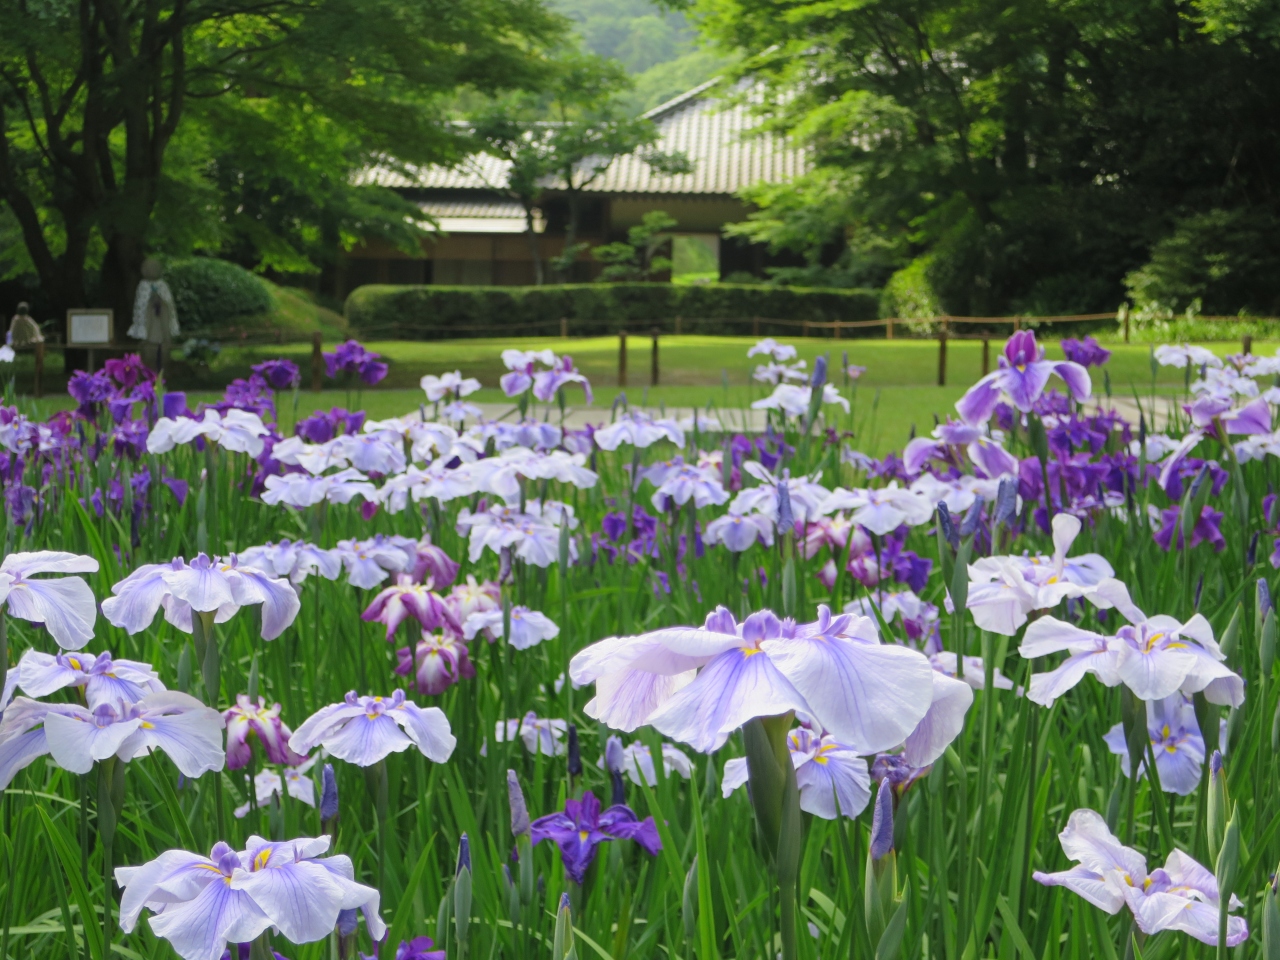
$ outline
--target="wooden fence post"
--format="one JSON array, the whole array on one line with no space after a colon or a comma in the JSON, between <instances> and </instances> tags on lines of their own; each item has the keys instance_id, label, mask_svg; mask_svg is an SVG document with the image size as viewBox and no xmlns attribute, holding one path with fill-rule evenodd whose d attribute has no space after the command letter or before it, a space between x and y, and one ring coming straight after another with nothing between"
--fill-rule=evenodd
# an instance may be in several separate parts
<instances>
[{"instance_id":1,"label":"wooden fence post","mask_svg":"<svg viewBox=\"0 0 1280 960\"><path fill-rule=\"evenodd\" d=\"M937 382L939 386L945 386L946 382L946 370L947 350L948 330L946 320L944 319L938 335L939 346L938 363L938 373Z\"/></svg>"},{"instance_id":2,"label":"wooden fence post","mask_svg":"<svg viewBox=\"0 0 1280 960\"><path fill-rule=\"evenodd\" d=\"M760 336L760 332L759 328L760 324L760 318L757 316L752 318L752 337L758 339Z\"/></svg>"},{"instance_id":3,"label":"wooden fence post","mask_svg":"<svg viewBox=\"0 0 1280 960\"><path fill-rule=\"evenodd\" d=\"M886 340L894 340L894 332L895 322L894 318L888 318L886 325Z\"/></svg>"},{"instance_id":4,"label":"wooden fence post","mask_svg":"<svg viewBox=\"0 0 1280 960\"><path fill-rule=\"evenodd\" d=\"M675 322L674 326L676 335L682 335L683 332L682 327L682 318L679 314L675 318Z\"/></svg>"},{"instance_id":5,"label":"wooden fence post","mask_svg":"<svg viewBox=\"0 0 1280 960\"><path fill-rule=\"evenodd\" d=\"M1014 325L1014 333L1021 331L1021 317L1015 317L1013 321Z\"/></svg>"},{"instance_id":6,"label":"wooden fence post","mask_svg":"<svg viewBox=\"0 0 1280 960\"><path fill-rule=\"evenodd\" d=\"M1242 338L1242 353L1247 356L1251 354L1252 350L1252 335L1248 334L1244 334Z\"/></svg>"},{"instance_id":7,"label":"wooden fence post","mask_svg":"<svg viewBox=\"0 0 1280 960\"><path fill-rule=\"evenodd\" d=\"M652 343L651 366L651 385L656 387L659 383L659 337L660 333L659 328L655 326L651 330Z\"/></svg>"},{"instance_id":8,"label":"wooden fence post","mask_svg":"<svg viewBox=\"0 0 1280 960\"><path fill-rule=\"evenodd\" d=\"M619 332L618 384L619 387L624 388L627 386L627 334L625 330Z\"/></svg>"},{"instance_id":9,"label":"wooden fence post","mask_svg":"<svg viewBox=\"0 0 1280 960\"><path fill-rule=\"evenodd\" d=\"M802 321L802 336L807 339L810 335L810 321L806 319Z\"/></svg>"},{"instance_id":10,"label":"wooden fence post","mask_svg":"<svg viewBox=\"0 0 1280 960\"><path fill-rule=\"evenodd\" d=\"M560 317L560 335L561 339L568 339L568 321L566 317Z\"/></svg>"},{"instance_id":11,"label":"wooden fence post","mask_svg":"<svg viewBox=\"0 0 1280 960\"><path fill-rule=\"evenodd\" d=\"M42 384L44 368L45 352L45 344L41 340L34 343L35 360L34 361L34 395L37 399L42 397Z\"/></svg>"},{"instance_id":12,"label":"wooden fence post","mask_svg":"<svg viewBox=\"0 0 1280 960\"><path fill-rule=\"evenodd\" d=\"M837 320L833 322L832 331L832 339L841 339L841 320Z\"/></svg>"},{"instance_id":13,"label":"wooden fence post","mask_svg":"<svg viewBox=\"0 0 1280 960\"><path fill-rule=\"evenodd\" d=\"M314 332L312 338L312 392L320 392L322 388L322 383L324 371L324 363L322 353L322 336L321 332Z\"/></svg>"},{"instance_id":14,"label":"wooden fence post","mask_svg":"<svg viewBox=\"0 0 1280 960\"><path fill-rule=\"evenodd\" d=\"M989 338L984 336L982 340L982 375L985 376L989 373L990 355L990 342Z\"/></svg>"},{"instance_id":15,"label":"wooden fence post","mask_svg":"<svg viewBox=\"0 0 1280 960\"><path fill-rule=\"evenodd\" d=\"M1127 345L1130 341L1130 323L1129 312L1126 305L1121 307L1123 323L1123 331L1124 341Z\"/></svg>"}]
</instances>

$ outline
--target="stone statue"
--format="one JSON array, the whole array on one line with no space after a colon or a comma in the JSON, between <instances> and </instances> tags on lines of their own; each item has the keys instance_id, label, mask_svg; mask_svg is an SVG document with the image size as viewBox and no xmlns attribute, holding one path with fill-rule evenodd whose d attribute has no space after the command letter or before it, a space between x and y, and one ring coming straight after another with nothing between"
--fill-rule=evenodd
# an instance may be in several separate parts
<instances>
[{"instance_id":1,"label":"stone statue","mask_svg":"<svg viewBox=\"0 0 1280 960\"><path fill-rule=\"evenodd\" d=\"M24 302L18 304L16 313L12 318L6 338L6 343L13 348L20 349L44 342L44 338L37 324L29 313L29 305Z\"/></svg>"},{"instance_id":2,"label":"stone statue","mask_svg":"<svg viewBox=\"0 0 1280 960\"><path fill-rule=\"evenodd\" d=\"M136 292L132 323L127 335L155 346L156 369L161 370L173 341L180 333L174 298L167 283L162 279L163 267L156 259L148 258L142 263L142 276Z\"/></svg>"}]
</instances>

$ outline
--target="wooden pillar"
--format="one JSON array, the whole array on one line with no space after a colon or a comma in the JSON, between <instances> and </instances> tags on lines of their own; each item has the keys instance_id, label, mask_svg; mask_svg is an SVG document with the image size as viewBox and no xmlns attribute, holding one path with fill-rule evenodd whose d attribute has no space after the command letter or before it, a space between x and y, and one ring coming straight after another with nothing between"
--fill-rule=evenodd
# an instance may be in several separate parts
<instances>
[{"instance_id":1,"label":"wooden pillar","mask_svg":"<svg viewBox=\"0 0 1280 960\"><path fill-rule=\"evenodd\" d=\"M937 382L939 386L945 386L946 382L946 372L947 350L948 331L945 319L938 335L939 348L938 361L938 373Z\"/></svg>"},{"instance_id":2,"label":"wooden pillar","mask_svg":"<svg viewBox=\"0 0 1280 960\"><path fill-rule=\"evenodd\" d=\"M43 377L45 356L45 344L41 341L37 341L34 345L34 387L33 391L36 398L42 398Z\"/></svg>"},{"instance_id":3,"label":"wooden pillar","mask_svg":"<svg viewBox=\"0 0 1280 960\"><path fill-rule=\"evenodd\" d=\"M841 321L837 320L833 322L832 331L832 339L841 339Z\"/></svg>"},{"instance_id":4,"label":"wooden pillar","mask_svg":"<svg viewBox=\"0 0 1280 960\"><path fill-rule=\"evenodd\" d=\"M655 386L659 385L659 340L660 332L658 328L654 327L651 331L652 344L651 363L651 386Z\"/></svg>"},{"instance_id":5,"label":"wooden pillar","mask_svg":"<svg viewBox=\"0 0 1280 960\"><path fill-rule=\"evenodd\" d=\"M752 336L758 339L760 336L760 318L757 316L752 318Z\"/></svg>"},{"instance_id":6,"label":"wooden pillar","mask_svg":"<svg viewBox=\"0 0 1280 960\"><path fill-rule=\"evenodd\" d=\"M625 330L619 332L618 382L618 386L624 388L627 386L627 334Z\"/></svg>"},{"instance_id":7,"label":"wooden pillar","mask_svg":"<svg viewBox=\"0 0 1280 960\"><path fill-rule=\"evenodd\" d=\"M1013 322L1014 324L1014 331L1018 333L1021 329L1021 318L1015 317Z\"/></svg>"},{"instance_id":8,"label":"wooden pillar","mask_svg":"<svg viewBox=\"0 0 1280 960\"><path fill-rule=\"evenodd\" d=\"M886 340L894 340L895 322L893 318L889 318L886 323Z\"/></svg>"},{"instance_id":9,"label":"wooden pillar","mask_svg":"<svg viewBox=\"0 0 1280 960\"><path fill-rule=\"evenodd\" d=\"M1121 306L1120 311L1120 318L1123 323L1123 339L1127 345L1130 341L1130 323L1129 312L1126 304Z\"/></svg>"},{"instance_id":10,"label":"wooden pillar","mask_svg":"<svg viewBox=\"0 0 1280 960\"><path fill-rule=\"evenodd\" d=\"M568 339L568 321L566 317L560 317L560 339Z\"/></svg>"},{"instance_id":11,"label":"wooden pillar","mask_svg":"<svg viewBox=\"0 0 1280 960\"><path fill-rule=\"evenodd\" d=\"M807 339L810 335L810 321L806 318L802 323L802 336Z\"/></svg>"},{"instance_id":12,"label":"wooden pillar","mask_svg":"<svg viewBox=\"0 0 1280 960\"><path fill-rule=\"evenodd\" d=\"M982 340L982 375L985 376L989 373L990 366L990 342L989 338L984 336Z\"/></svg>"},{"instance_id":13,"label":"wooden pillar","mask_svg":"<svg viewBox=\"0 0 1280 960\"><path fill-rule=\"evenodd\" d=\"M1242 338L1242 353L1247 356L1251 354L1252 350L1252 336L1249 334L1244 334Z\"/></svg>"},{"instance_id":14,"label":"wooden pillar","mask_svg":"<svg viewBox=\"0 0 1280 960\"><path fill-rule=\"evenodd\" d=\"M325 368L322 353L322 336L321 332L314 332L312 338L312 390L320 393Z\"/></svg>"},{"instance_id":15,"label":"wooden pillar","mask_svg":"<svg viewBox=\"0 0 1280 960\"><path fill-rule=\"evenodd\" d=\"M676 335L682 335L683 332L682 327L682 316L678 315L675 318L675 322L674 326Z\"/></svg>"}]
</instances>

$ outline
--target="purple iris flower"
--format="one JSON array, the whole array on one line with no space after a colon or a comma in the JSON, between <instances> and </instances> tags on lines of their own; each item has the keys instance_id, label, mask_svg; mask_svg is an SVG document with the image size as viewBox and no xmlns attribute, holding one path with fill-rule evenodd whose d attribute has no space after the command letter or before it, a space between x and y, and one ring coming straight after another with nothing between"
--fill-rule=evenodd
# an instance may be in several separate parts
<instances>
[{"instance_id":1,"label":"purple iris flower","mask_svg":"<svg viewBox=\"0 0 1280 960\"><path fill-rule=\"evenodd\" d=\"M289 740L289 748L302 756L321 744L333 756L363 767L371 766L393 752L401 752L413 746L429 759L441 764L447 760L456 746L456 738L452 735L447 717L436 707L421 708L406 699L404 691L396 690L390 697L374 696L359 697L351 690L340 703L323 707L304 722Z\"/></svg>"},{"instance_id":2,"label":"purple iris flower","mask_svg":"<svg viewBox=\"0 0 1280 960\"><path fill-rule=\"evenodd\" d=\"M334 407L329 412L318 411L299 421L295 426L295 433L308 442L318 444L326 443L341 434L352 435L359 433L365 420L365 415L363 411L350 412L340 407Z\"/></svg>"},{"instance_id":3,"label":"purple iris flower","mask_svg":"<svg viewBox=\"0 0 1280 960\"><path fill-rule=\"evenodd\" d=\"M250 734L255 735L271 763L296 766L304 762L305 758L293 752L287 745L293 731L281 720L281 706L278 702L268 708L264 697L259 696L255 705L246 694L239 694L235 705L223 713L227 733L227 768L233 770L247 766L252 757L252 750L248 741Z\"/></svg>"},{"instance_id":4,"label":"purple iris flower","mask_svg":"<svg viewBox=\"0 0 1280 960\"><path fill-rule=\"evenodd\" d=\"M19 484L14 486L9 486L5 491L6 509L11 520L15 526L24 526L28 524L34 519L37 500L37 492L35 488L28 485Z\"/></svg>"},{"instance_id":5,"label":"purple iris flower","mask_svg":"<svg viewBox=\"0 0 1280 960\"><path fill-rule=\"evenodd\" d=\"M90 419L96 417L97 405L110 399L116 392L114 383L103 370L90 375L83 371L76 371L68 381L67 392L79 403L78 415Z\"/></svg>"},{"instance_id":6,"label":"purple iris flower","mask_svg":"<svg viewBox=\"0 0 1280 960\"><path fill-rule=\"evenodd\" d=\"M1191 543L1192 549L1204 541L1211 543L1215 552L1221 552L1225 547L1225 539L1221 531L1222 513L1205 504L1192 532ZM1184 549L1185 543L1181 528L1181 505L1176 505L1159 512L1161 526L1154 534L1154 541L1166 552L1171 549L1176 534L1178 550Z\"/></svg>"},{"instance_id":7,"label":"purple iris flower","mask_svg":"<svg viewBox=\"0 0 1280 960\"><path fill-rule=\"evenodd\" d=\"M462 628L453 611L441 596L433 590L431 583L414 583L408 575L398 574L394 585L381 591L361 616L365 622L382 622L386 629L386 640L391 641L402 623L409 618L416 620L422 631L449 630L454 636L461 634Z\"/></svg>"},{"instance_id":8,"label":"purple iris flower","mask_svg":"<svg viewBox=\"0 0 1280 960\"><path fill-rule=\"evenodd\" d=\"M16 670L10 672L10 679L29 697L38 698L68 687L82 687L84 699L91 710L102 704L123 700L129 702L139 701L149 693L166 689L150 664L124 659L115 660L110 653L92 654L59 652L56 656L29 649L21 659ZM6 697L0 697L0 709L4 708Z\"/></svg>"},{"instance_id":9,"label":"purple iris flower","mask_svg":"<svg viewBox=\"0 0 1280 960\"><path fill-rule=\"evenodd\" d=\"M574 365L570 356L566 355L559 359L551 369L538 372L533 376L533 394L542 403L550 403L563 387L576 383L582 384L585 394L586 401L589 405L593 400L593 394L589 380Z\"/></svg>"},{"instance_id":10,"label":"purple iris flower","mask_svg":"<svg viewBox=\"0 0 1280 960\"><path fill-rule=\"evenodd\" d=\"M1083 367L1100 366L1109 361L1112 352L1104 348L1091 336L1086 336L1082 339L1068 338L1061 341L1061 346L1068 361L1076 363Z\"/></svg>"},{"instance_id":11,"label":"purple iris flower","mask_svg":"<svg viewBox=\"0 0 1280 960\"><path fill-rule=\"evenodd\" d=\"M194 415L187 405L187 400L185 392L168 392L164 394L161 412L163 417L171 419L177 419L183 417L190 418Z\"/></svg>"},{"instance_id":12,"label":"purple iris flower","mask_svg":"<svg viewBox=\"0 0 1280 960\"><path fill-rule=\"evenodd\" d=\"M1058 362L1045 360L1043 347L1039 347L1033 331L1019 331L1010 338L999 358L999 369L980 379L955 405L966 423L982 423L989 420L1002 396L1024 413L1030 412L1036 402L1043 394L1051 375L1056 374L1063 379L1077 401L1084 402L1091 393L1091 382L1087 370L1079 364L1071 361Z\"/></svg>"},{"instance_id":13,"label":"purple iris flower","mask_svg":"<svg viewBox=\"0 0 1280 960\"><path fill-rule=\"evenodd\" d=\"M336 378L342 373L358 375L363 382L372 386L385 378L389 369L388 365L380 360L380 355L367 350L364 346L354 340L348 340L337 348L333 353L324 353L323 357L329 378Z\"/></svg>"},{"instance_id":14,"label":"purple iris flower","mask_svg":"<svg viewBox=\"0 0 1280 960\"><path fill-rule=\"evenodd\" d=\"M396 652L398 662L393 672L401 676L413 675L416 690L423 695L440 695L451 685L475 676L475 668L470 659L468 645L462 638L447 631L439 634L424 633L419 641L412 647L399 648Z\"/></svg>"},{"instance_id":15,"label":"purple iris flower","mask_svg":"<svg viewBox=\"0 0 1280 960\"><path fill-rule=\"evenodd\" d=\"M427 535L417 546L417 559L412 570L412 578L419 582L426 582L429 578L432 588L438 591L444 591L455 583L460 567L442 548L433 544Z\"/></svg>"},{"instance_id":16,"label":"purple iris flower","mask_svg":"<svg viewBox=\"0 0 1280 960\"><path fill-rule=\"evenodd\" d=\"M1205 756L1205 746L1191 700L1179 691L1162 700L1147 701L1146 706L1149 735L1160 785L1163 791L1185 796L1195 791L1199 785ZM1109 730L1104 739L1112 753L1122 757L1121 771L1127 777L1130 771L1130 758L1123 724L1118 723ZM1138 776L1146 776L1144 758L1138 765Z\"/></svg>"},{"instance_id":17,"label":"purple iris flower","mask_svg":"<svg viewBox=\"0 0 1280 960\"><path fill-rule=\"evenodd\" d=\"M586 791L581 800L567 799L564 811L539 818L532 823L532 840L534 844L550 838L559 847L566 872L574 882L581 884L596 855L596 849L600 843L615 839L633 839L653 856L662 850L662 844L652 815L640 821L632 810L624 805L614 805L602 812L598 800L591 791Z\"/></svg>"},{"instance_id":18,"label":"purple iris flower","mask_svg":"<svg viewBox=\"0 0 1280 960\"><path fill-rule=\"evenodd\" d=\"M435 945L431 937L421 936L409 941L401 941L392 960L446 960L446 951L433 949ZM360 954L361 960L378 960L380 944L375 944L375 953L371 955Z\"/></svg>"},{"instance_id":19,"label":"purple iris flower","mask_svg":"<svg viewBox=\"0 0 1280 960\"><path fill-rule=\"evenodd\" d=\"M103 371L123 389L128 390L140 383L147 383L154 382L156 378L155 373L147 368L138 354L128 354L121 358L114 358L106 360L103 365Z\"/></svg>"},{"instance_id":20,"label":"purple iris flower","mask_svg":"<svg viewBox=\"0 0 1280 960\"><path fill-rule=\"evenodd\" d=\"M293 389L298 387L301 381L299 367L288 359L274 359L252 366L251 371L258 375L272 388L278 390Z\"/></svg>"}]
</instances>

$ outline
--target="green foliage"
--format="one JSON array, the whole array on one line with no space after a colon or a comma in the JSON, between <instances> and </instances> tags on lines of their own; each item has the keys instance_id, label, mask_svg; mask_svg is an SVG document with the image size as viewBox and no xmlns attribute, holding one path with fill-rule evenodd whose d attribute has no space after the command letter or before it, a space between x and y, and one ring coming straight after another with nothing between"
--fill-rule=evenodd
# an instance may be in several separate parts
<instances>
[{"instance_id":1,"label":"green foliage","mask_svg":"<svg viewBox=\"0 0 1280 960\"><path fill-rule=\"evenodd\" d=\"M273 307L272 299L266 286L261 279L235 264L211 258L192 258L168 264L165 278L173 293L179 322L184 332L218 333L234 321L265 313Z\"/></svg>"},{"instance_id":2,"label":"green foliage","mask_svg":"<svg viewBox=\"0 0 1280 960\"><path fill-rule=\"evenodd\" d=\"M656 210L644 213L641 224L629 227L627 240L595 247L592 251L594 258L607 265L601 275L600 282L647 280L658 274L669 273L672 268L672 257L658 255L659 250L671 241L669 234L679 223L664 211Z\"/></svg>"},{"instance_id":3,"label":"green foliage","mask_svg":"<svg viewBox=\"0 0 1280 960\"><path fill-rule=\"evenodd\" d=\"M903 268L895 272L884 287L881 300L881 309L884 315L909 319L930 319L942 313L941 303L929 277L932 261L930 257L924 256L916 259Z\"/></svg>"},{"instance_id":4,"label":"green foliage","mask_svg":"<svg viewBox=\"0 0 1280 960\"><path fill-rule=\"evenodd\" d=\"M552 334L561 317L571 320L574 335L607 334L623 328L642 329L657 322L669 331L672 317L682 316L682 329L689 333L744 333L742 326L717 324L717 319L757 317L817 321L874 319L878 313L877 297L872 291L811 289L722 284L676 285L661 283L615 283L532 287L366 286L353 291L346 302L346 314L355 335L434 339L470 334L469 327L498 325L529 326L529 334Z\"/></svg>"},{"instance_id":5,"label":"green foliage","mask_svg":"<svg viewBox=\"0 0 1280 960\"><path fill-rule=\"evenodd\" d=\"M1271 316L1280 314L1280 222L1268 214L1255 211L1217 209L1180 219L1173 232L1154 244L1149 262L1126 276L1125 283L1138 309L1155 307L1177 312L1200 300L1198 312L1218 316L1238 311Z\"/></svg>"},{"instance_id":6,"label":"green foliage","mask_svg":"<svg viewBox=\"0 0 1280 960\"><path fill-rule=\"evenodd\" d=\"M1125 4L1053 4L1024 0L995 5L981 0L934 0L924 5L895 0L835 5L818 0L698 0L695 14L707 37L725 51L755 51L734 72L760 84L758 97L765 122L809 149L815 166L809 176L752 196L760 211L746 231L777 246L803 249L814 263L822 246L850 237L855 260L865 250L864 235L884 243L892 268L903 268L921 255L933 255L930 282L948 313L975 315L1090 312L1112 309L1124 297L1124 276L1147 262L1152 244L1170 232L1171 215L1192 216L1212 210L1274 210L1272 158L1280 147L1280 117L1273 108L1280 91L1280 2L1211 0L1171 7L1151 0ZM1220 310L1231 313L1256 301L1249 283L1218 283Z\"/></svg>"}]
</instances>

